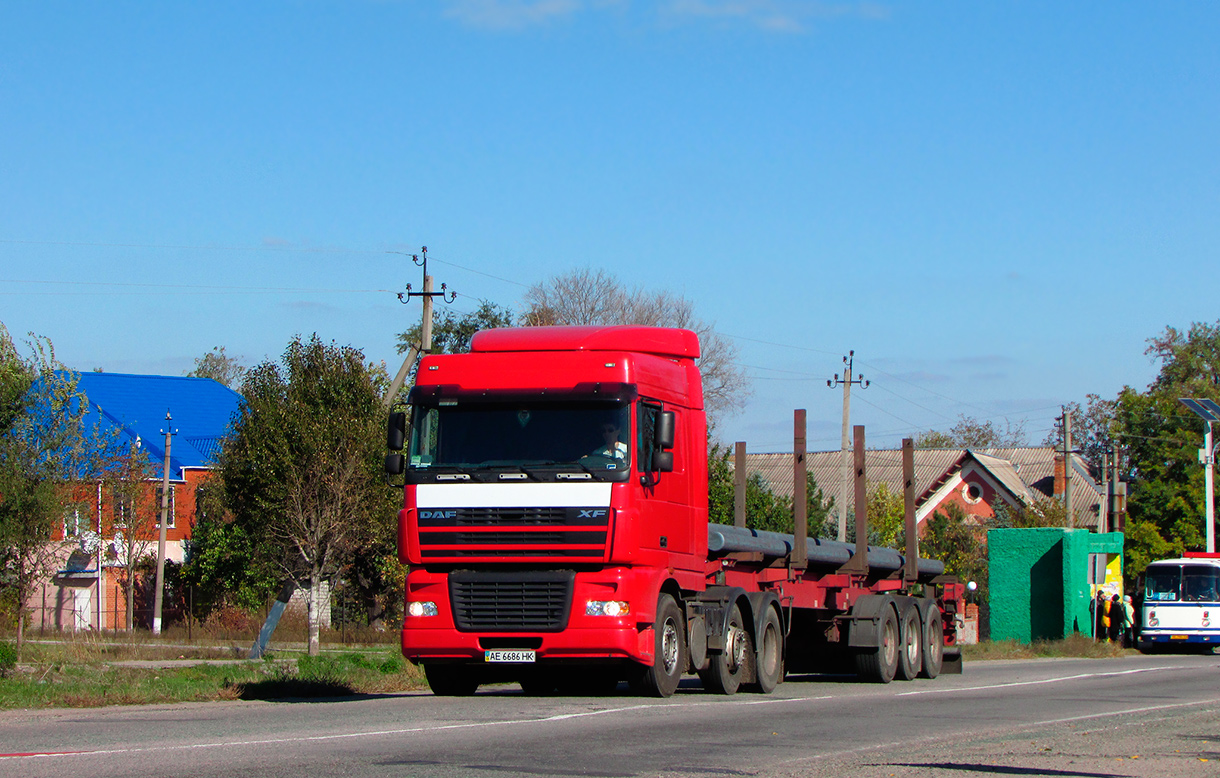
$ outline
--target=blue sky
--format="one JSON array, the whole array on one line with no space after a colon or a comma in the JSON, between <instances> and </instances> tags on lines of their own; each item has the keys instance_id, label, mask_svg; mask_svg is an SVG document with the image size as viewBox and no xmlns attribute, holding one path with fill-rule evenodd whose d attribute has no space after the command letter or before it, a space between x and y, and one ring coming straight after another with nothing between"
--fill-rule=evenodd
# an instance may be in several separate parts
<instances>
[{"instance_id":1,"label":"blue sky","mask_svg":"<svg viewBox=\"0 0 1220 778\"><path fill-rule=\"evenodd\" d=\"M825 386L849 348L872 386L853 395L853 422L867 425L870 445L896 445L903 436L952 425L958 414L1026 424L1032 442L1041 442L1063 402L1148 384L1156 369L1143 352L1148 338L1167 327L1216 320L1220 231L1220 10L1214 4L803 2L796 0L446 0L179 4L0 2L0 319L15 336L30 331L51 337L63 362L80 369L180 375L214 345L253 362L278 355L293 334L315 332L397 367L393 336L420 318L418 303L402 306L392 293L420 283L420 270L396 252L429 247L431 273L460 295L452 309L471 312L481 297L516 309L528 285L579 267L603 268L625 282L684 294L737 345L754 385L745 411L720 423L720 435L762 451L790 447L792 408L808 408L812 448L837 448L841 394Z\"/></svg>"}]
</instances>

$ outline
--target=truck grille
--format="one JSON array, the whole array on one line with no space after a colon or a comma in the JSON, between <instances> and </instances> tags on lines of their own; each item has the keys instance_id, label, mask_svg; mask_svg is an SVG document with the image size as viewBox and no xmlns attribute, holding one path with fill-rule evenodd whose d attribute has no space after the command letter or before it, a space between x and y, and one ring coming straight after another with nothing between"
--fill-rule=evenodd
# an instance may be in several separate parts
<instances>
[{"instance_id":1,"label":"truck grille","mask_svg":"<svg viewBox=\"0 0 1220 778\"><path fill-rule=\"evenodd\" d=\"M586 561L604 558L608 541L609 509L604 507L507 507L453 508L422 508L416 511L420 554L431 562L448 558L468 560L477 557L546 558L550 560L567 557Z\"/></svg>"},{"instance_id":2,"label":"truck grille","mask_svg":"<svg viewBox=\"0 0 1220 778\"><path fill-rule=\"evenodd\" d=\"M449 575L450 600L456 628L461 631L520 632L551 632L563 630L567 626L575 575L573 571L541 571L500 573L456 571Z\"/></svg>"}]
</instances>

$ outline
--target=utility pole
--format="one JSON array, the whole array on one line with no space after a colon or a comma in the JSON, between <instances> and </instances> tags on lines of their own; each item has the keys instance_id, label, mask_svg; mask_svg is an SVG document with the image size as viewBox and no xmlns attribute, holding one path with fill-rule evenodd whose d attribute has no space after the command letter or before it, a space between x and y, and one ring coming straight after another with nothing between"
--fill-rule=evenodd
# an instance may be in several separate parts
<instances>
[{"instance_id":1,"label":"utility pole","mask_svg":"<svg viewBox=\"0 0 1220 778\"><path fill-rule=\"evenodd\" d=\"M831 388L842 385L843 389L843 401L842 420L839 504L838 513L838 541L842 542L846 541L848 495L849 491L849 474L851 470L851 446L849 437L850 391L853 383L865 388L871 383L861 375L853 379L854 350L850 350L848 355L842 358L846 368L842 379L836 373L833 380L828 380L827 385Z\"/></svg>"},{"instance_id":2,"label":"utility pole","mask_svg":"<svg viewBox=\"0 0 1220 778\"><path fill-rule=\"evenodd\" d=\"M393 381L383 403L386 410L390 408L417 358L431 352L432 342L433 298L439 296L445 303L453 303L458 294L447 290L446 285L442 282L440 291L433 291L433 278L427 272L427 247L423 245L420 254L410 254L412 261L423 268L423 292L412 292L410 283L406 285L406 291L397 295L401 304L408 304L413 297L422 297L423 315L421 326L421 341L420 345L411 344L403 363ZM404 252L386 252L400 254Z\"/></svg>"},{"instance_id":3,"label":"utility pole","mask_svg":"<svg viewBox=\"0 0 1220 778\"><path fill-rule=\"evenodd\" d=\"M1071 433L1071 412L1064 406L1061 418L1063 425L1063 447L1064 477L1064 504L1067 515L1067 528L1074 528L1074 516L1071 501L1071 472L1072 468L1071 457L1072 452Z\"/></svg>"},{"instance_id":4,"label":"utility pole","mask_svg":"<svg viewBox=\"0 0 1220 778\"><path fill-rule=\"evenodd\" d=\"M157 561L152 632L155 636L161 634L164 580L165 549L166 545L169 498L169 477L171 457L171 440L174 433L171 426L172 418L168 409L166 419L162 488Z\"/></svg>"}]
</instances>

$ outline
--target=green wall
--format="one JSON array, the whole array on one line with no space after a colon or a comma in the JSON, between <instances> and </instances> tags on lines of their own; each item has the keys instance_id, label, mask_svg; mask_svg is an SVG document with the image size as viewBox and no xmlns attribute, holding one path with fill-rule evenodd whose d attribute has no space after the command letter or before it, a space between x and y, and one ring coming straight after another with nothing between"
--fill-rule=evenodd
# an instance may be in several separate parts
<instances>
[{"instance_id":1,"label":"green wall","mask_svg":"<svg viewBox=\"0 0 1220 778\"><path fill-rule=\"evenodd\" d=\"M1095 534L1085 529L1048 528L990 530L988 534L990 604L990 631L992 640L1015 640L1023 644L1042 639L1062 639L1075 632L1092 634L1089 607L1092 595L1089 580L1089 555L1097 553L1122 555L1122 533Z\"/></svg>"}]
</instances>

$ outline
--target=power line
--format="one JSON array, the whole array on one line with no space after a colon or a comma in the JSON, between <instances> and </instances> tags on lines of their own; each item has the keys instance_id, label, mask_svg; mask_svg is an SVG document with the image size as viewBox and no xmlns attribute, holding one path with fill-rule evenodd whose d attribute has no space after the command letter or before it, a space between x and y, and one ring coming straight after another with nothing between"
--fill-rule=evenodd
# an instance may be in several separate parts
<instances>
[{"instance_id":1,"label":"power line","mask_svg":"<svg viewBox=\"0 0 1220 778\"><path fill-rule=\"evenodd\" d=\"M137 288L151 290L198 290L202 293L257 292L329 293L394 293L389 289L325 288L282 287L252 287L217 285L164 284L121 282L75 281L51 281L20 279L0 279L0 283L43 285L127 288ZM22 292L22 294L61 294L54 292ZM140 292L130 292L127 294L137 294Z\"/></svg>"}]
</instances>

